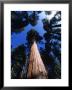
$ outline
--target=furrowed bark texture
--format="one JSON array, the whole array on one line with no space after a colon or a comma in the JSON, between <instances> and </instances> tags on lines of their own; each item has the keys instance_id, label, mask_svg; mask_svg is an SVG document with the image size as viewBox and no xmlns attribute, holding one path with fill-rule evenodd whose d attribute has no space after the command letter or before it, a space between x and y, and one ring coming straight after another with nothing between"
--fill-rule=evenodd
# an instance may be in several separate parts
<instances>
[{"instance_id":1,"label":"furrowed bark texture","mask_svg":"<svg viewBox=\"0 0 72 90\"><path fill-rule=\"evenodd\" d=\"M29 63L28 72L28 78L42 79L48 78L48 74L46 70L41 57L37 46L36 42L34 42L31 47L30 59Z\"/></svg>"}]
</instances>

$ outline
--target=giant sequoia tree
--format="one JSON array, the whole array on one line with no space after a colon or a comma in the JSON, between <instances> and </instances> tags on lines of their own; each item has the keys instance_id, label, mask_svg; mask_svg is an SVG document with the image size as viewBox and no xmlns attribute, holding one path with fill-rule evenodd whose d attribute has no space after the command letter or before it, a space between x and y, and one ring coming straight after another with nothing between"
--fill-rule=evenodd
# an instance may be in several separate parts
<instances>
[{"instance_id":1,"label":"giant sequoia tree","mask_svg":"<svg viewBox=\"0 0 72 90\"><path fill-rule=\"evenodd\" d=\"M47 72L44 65L41 57L37 46L37 42L41 40L42 39L36 31L32 29L29 33L28 31L28 35L27 38L30 44L31 48L30 53L30 57L28 71L28 75L27 73L28 77L29 78L39 78L43 79L44 78L49 78L47 76Z\"/></svg>"}]
</instances>

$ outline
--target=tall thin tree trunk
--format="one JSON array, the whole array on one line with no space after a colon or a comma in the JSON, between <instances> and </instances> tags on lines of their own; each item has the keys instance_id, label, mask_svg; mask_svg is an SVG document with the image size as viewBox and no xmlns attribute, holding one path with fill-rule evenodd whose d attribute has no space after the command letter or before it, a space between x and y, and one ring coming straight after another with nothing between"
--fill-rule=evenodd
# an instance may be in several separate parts
<instances>
[{"instance_id":1,"label":"tall thin tree trunk","mask_svg":"<svg viewBox=\"0 0 72 90\"><path fill-rule=\"evenodd\" d=\"M39 78L43 79L48 78L48 75L44 65L41 57L36 43L35 40L31 47L30 58L28 70L28 78L34 78L39 79L37 78L41 79Z\"/></svg>"}]
</instances>

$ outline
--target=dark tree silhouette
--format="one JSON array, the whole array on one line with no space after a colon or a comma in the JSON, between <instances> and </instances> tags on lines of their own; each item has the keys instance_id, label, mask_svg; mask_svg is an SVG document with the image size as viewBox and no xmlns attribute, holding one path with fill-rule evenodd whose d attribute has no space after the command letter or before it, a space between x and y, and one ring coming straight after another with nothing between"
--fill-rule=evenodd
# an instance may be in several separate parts
<instances>
[{"instance_id":1,"label":"dark tree silhouette","mask_svg":"<svg viewBox=\"0 0 72 90\"><path fill-rule=\"evenodd\" d=\"M26 46L22 45L18 47L13 51L12 50L11 59L11 72L12 76L11 77L12 79L17 78L19 78L17 79L21 78L21 74L24 64L25 66L26 58L25 47Z\"/></svg>"},{"instance_id":2,"label":"dark tree silhouette","mask_svg":"<svg viewBox=\"0 0 72 90\"><path fill-rule=\"evenodd\" d=\"M39 18L37 13L34 11L33 12L29 17L29 23L33 26L35 26L36 25Z\"/></svg>"},{"instance_id":3,"label":"dark tree silhouette","mask_svg":"<svg viewBox=\"0 0 72 90\"><path fill-rule=\"evenodd\" d=\"M43 11L34 11L39 14Z\"/></svg>"},{"instance_id":4,"label":"dark tree silhouette","mask_svg":"<svg viewBox=\"0 0 72 90\"><path fill-rule=\"evenodd\" d=\"M11 32L13 32L17 33L22 31L23 29L22 28L28 25L29 21L28 20L28 13L25 11L17 11L19 12L15 11L11 11Z\"/></svg>"},{"instance_id":5,"label":"dark tree silhouette","mask_svg":"<svg viewBox=\"0 0 72 90\"><path fill-rule=\"evenodd\" d=\"M46 18L45 17L42 21L43 23L43 27L47 32L51 31L51 29L50 31L51 27L48 19Z\"/></svg>"}]
</instances>

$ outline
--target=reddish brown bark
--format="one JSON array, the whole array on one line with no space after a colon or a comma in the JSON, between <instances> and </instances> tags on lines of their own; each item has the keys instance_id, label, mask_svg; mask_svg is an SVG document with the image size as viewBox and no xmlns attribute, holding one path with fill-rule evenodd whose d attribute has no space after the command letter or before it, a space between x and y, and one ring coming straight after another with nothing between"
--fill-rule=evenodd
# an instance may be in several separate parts
<instances>
[{"instance_id":1,"label":"reddish brown bark","mask_svg":"<svg viewBox=\"0 0 72 90\"><path fill-rule=\"evenodd\" d=\"M43 79L48 78L47 74L48 75L44 65L41 57L37 46L36 42L34 42L31 47L30 59L28 71L28 78L41 78L41 79L45 78Z\"/></svg>"}]
</instances>

